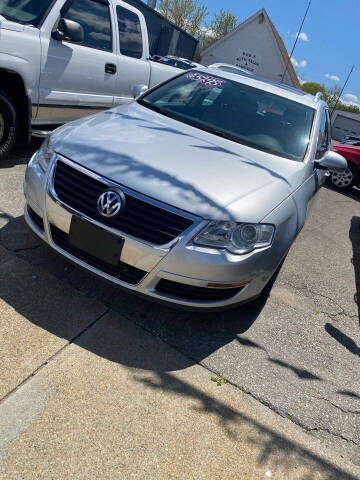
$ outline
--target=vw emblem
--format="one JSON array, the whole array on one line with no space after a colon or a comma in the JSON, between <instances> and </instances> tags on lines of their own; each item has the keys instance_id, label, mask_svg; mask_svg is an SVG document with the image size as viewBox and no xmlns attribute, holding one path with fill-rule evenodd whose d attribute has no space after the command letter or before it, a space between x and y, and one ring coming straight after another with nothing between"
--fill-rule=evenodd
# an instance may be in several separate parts
<instances>
[{"instance_id":1,"label":"vw emblem","mask_svg":"<svg viewBox=\"0 0 360 480\"><path fill-rule=\"evenodd\" d=\"M122 199L120 195L116 192L112 191L107 191L102 193L99 198L97 203L97 207L100 214L105 217L112 217L118 214L122 206Z\"/></svg>"}]
</instances>

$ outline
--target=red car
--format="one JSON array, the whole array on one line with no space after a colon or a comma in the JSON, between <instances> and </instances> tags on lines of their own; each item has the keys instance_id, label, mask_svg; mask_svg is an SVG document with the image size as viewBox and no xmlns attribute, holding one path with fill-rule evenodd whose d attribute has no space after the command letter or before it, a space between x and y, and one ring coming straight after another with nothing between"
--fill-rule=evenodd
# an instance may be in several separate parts
<instances>
[{"instance_id":1,"label":"red car","mask_svg":"<svg viewBox=\"0 0 360 480\"><path fill-rule=\"evenodd\" d=\"M338 144L333 146L333 150L340 154L347 160L348 164L348 168L345 172L341 173L332 173L328 179L328 183L334 187L341 190L349 189L354 186L360 187L360 146L355 146L347 144Z\"/></svg>"}]
</instances>

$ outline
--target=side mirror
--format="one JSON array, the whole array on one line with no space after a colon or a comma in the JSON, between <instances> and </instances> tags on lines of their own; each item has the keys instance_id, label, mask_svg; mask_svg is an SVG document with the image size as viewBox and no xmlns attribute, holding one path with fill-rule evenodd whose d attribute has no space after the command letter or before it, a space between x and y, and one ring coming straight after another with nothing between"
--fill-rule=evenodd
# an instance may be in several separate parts
<instances>
[{"instance_id":1,"label":"side mirror","mask_svg":"<svg viewBox=\"0 0 360 480\"><path fill-rule=\"evenodd\" d=\"M60 18L57 28L52 33L53 38L59 41L70 41L76 43L82 43L84 39L84 31L82 26L78 23L74 21L64 18Z\"/></svg>"},{"instance_id":2,"label":"side mirror","mask_svg":"<svg viewBox=\"0 0 360 480\"><path fill-rule=\"evenodd\" d=\"M141 85L136 85L132 87L131 91L134 97L135 98L136 98L143 94L148 90L148 86L143 84L139 84Z\"/></svg>"},{"instance_id":3,"label":"side mirror","mask_svg":"<svg viewBox=\"0 0 360 480\"><path fill-rule=\"evenodd\" d=\"M342 156L334 151L330 150L320 159L314 162L314 167L319 169L326 170L333 172L338 172L342 173L348 168L346 159Z\"/></svg>"}]
</instances>

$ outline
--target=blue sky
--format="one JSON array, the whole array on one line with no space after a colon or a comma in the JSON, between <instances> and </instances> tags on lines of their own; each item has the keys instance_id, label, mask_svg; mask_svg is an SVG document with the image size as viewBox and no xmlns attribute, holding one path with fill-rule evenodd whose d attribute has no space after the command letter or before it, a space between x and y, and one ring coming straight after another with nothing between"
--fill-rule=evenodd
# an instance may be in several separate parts
<instances>
[{"instance_id":1,"label":"blue sky","mask_svg":"<svg viewBox=\"0 0 360 480\"><path fill-rule=\"evenodd\" d=\"M356 66L344 92L343 99L360 105L360 0L312 0L312 4L302 30L304 39L299 40L293 56L298 65L295 69L297 73L303 80L323 83L327 86L342 85L352 65ZM309 0L224 0L220 2L216 0L202 0L208 7L210 15L222 8L229 10L239 18L240 22L246 19L258 10L264 7L285 43L289 53L290 52ZM333 77L333 79L325 77L327 75Z\"/></svg>"}]
</instances>

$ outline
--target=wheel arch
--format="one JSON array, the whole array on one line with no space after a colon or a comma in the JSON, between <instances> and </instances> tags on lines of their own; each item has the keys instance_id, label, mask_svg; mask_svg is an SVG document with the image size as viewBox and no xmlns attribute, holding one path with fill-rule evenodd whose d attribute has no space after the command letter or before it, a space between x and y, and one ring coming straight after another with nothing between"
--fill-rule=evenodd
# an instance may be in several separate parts
<instances>
[{"instance_id":1,"label":"wheel arch","mask_svg":"<svg viewBox=\"0 0 360 480\"><path fill-rule=\"evenodd\" d=\"M0 91L6 94L13 103L17 114L17 122L18 126L17 133L17 142L28 143L31 137L31 126L32 108L31 101L27 93L24 80L19 73L6 69L0 67Z\"/></svg>"}]
</instances>

